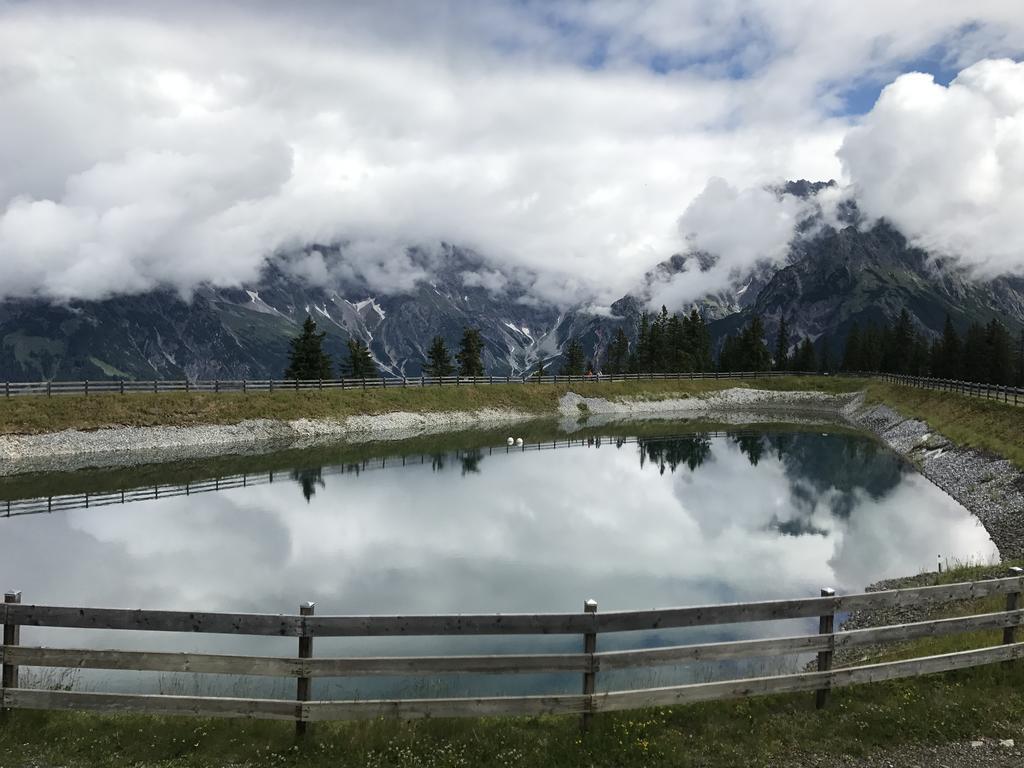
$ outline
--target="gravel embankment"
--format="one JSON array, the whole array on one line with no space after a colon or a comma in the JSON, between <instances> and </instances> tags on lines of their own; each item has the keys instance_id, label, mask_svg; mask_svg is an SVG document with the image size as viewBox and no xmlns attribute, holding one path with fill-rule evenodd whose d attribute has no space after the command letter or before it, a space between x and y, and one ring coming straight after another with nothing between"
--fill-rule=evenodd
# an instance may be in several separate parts
<instances>
[{"instance_id":1,"label":"gravel embankment","mask_svg":"<svg viewBox=\"0 0 1024 768\"><path fill-rule=\"evenodd\" d=\"M571 392L564 395L559 402L559 412L564 416L578 416L582 411L591 414L612 414L626 417L665 414L687 417L742 411L762 412L767 411L804 413L809 412L823 412L835 413L852 402L856 395L836 395L827 393L774 391L743 388L733 388L698 396L673 399L652 399L636 398L609 400L602 398L587 398Z\"/></svg>"},{"instance_id":2,"label":"gravel embankment","mask_svg":"<svg viewBox=\"0 0 1024 768\"><path fill-rule=\"evenodd\" d=\"M173 460L202 458L226 454L239 455L257 454L333 441L362 442L381 440L399 440L422 435L520 422L536 416L511 410L486 409L470 412L408 413L397 412L373 416L355 416L343 420L297 420L293 421L249 420L232 425L209 425L185 427L124 427L87 431L70 430L54 433L23 436L0 436L0 476L37 471L65 471L98 466L127 466Z\"/></svg>"},{"instance_id":3,"label":"gravel embankment","mask_svg":"<svg viewBox=\"0 0 1024 768\"><path fill-rule=\"evenodd\" d=\"M1024 473L1003 458L972 449L959 447L943 436L932 431L924 421L906 418L886 405L865 405L862 397L857 397L842 409L843 416L853 424L874 433L893 450L912 461L925 476L978 517L1005 561L1024 558Z\"/></svg>"},{"instance_id":4,"label":"gravel embankment","mask_svg":"<svg viewBox=\"0 0 1024 768\"><path fill-rule=\"evenodd\" d=\"M263 453L287 447L303 447L319 442L339 441L356 442L396 440L463 429L511 424L544 416L506 409L484 409L473 411L413 413L405 412L355 416L342 420L252 420L233 425L211 425L188 427L128 427L22 436L0 436L0 475L40 471L60 471L99 466L123 466L172 460L202 458L216 455ZM826 412L835 416L851 397L812 393L730 389L704 397L662 400L637 398L612 401L566 394L556 413L572 423L583 415L625 419L648 418L708 418L714 415L731 423L748 423L785 414L790 420Z\"/></svg>"}]
</instances>

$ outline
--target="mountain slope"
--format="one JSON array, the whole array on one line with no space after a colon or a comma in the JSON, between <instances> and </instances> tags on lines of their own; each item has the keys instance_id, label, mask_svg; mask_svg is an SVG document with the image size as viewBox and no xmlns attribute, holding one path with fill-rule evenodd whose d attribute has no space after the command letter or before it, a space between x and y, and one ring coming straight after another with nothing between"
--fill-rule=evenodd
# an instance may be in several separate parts
<instances>
[{"instance_id":1,"label":"mountain slope","mask_svg":"<svg viewBox=\"0 0 1024 768\"><path fill-rule=\"evenodd\" d=\"M988 281L976 281L949 262L931 258L922 250L909 246L902 235L883 221L864 231L853 224L838 230L827 226L814 237L796 244L788 266L778 270L752 303L738 313L711 325L713 334L719 338L744 326L755 313L762 316L769 335L773 338L780 319L785 316L795 341L804 336L816 341L826 338L831 350L837 353L853 324L892 322L906 308L923 334L934 336L941 332L947 313L960 329L972 322L985 323L996 317L1014 332L1024 325L1024 279L1003 277Z\"/></svg>"},{"instance_id":2,"label":"mountain slope","mask_svg":"<svg viewBox=\"0 0 1024 768\"><path fill-rule=\"evenodd\" d=\"M201 288L188 300L168 291L57 305L40 300L0 301L0 380L133 378L256 379L282 376L290 342L308 313L327 332L326 347L337 364L346 361L345 343L352 336L365 341L383 374L419 376L432 337L442 335L454 355L465 326L479 327L485 343L484 366L491 375L526 375L542 365L555 372L568 339L579 337L589 358L600 368L608 344L620 326L634 340L641 313L654 310L663 287L687 273L706 271L716 264L716 256L704 253L678 254L652 268L636 288L603 311L582 307L559 307L539 300L525 283L508 276L480 279L497 273L472 251L449 245L429 253L409 248L407 255L414 269L428 276L402 292L380 293L348 268L344 246L311 245L301 253L272 258L257 283L230 289ZM668 306L669 312L701 311L717 342L747 324L754 313L762 316L771 343L781 317L788 319L794 344L801 336L830 344L836 354L852 325L893 320L905 307L925 334L938 334L948 313L959 327L998 318L1015 332L1024 325L1024 278L1004 278L978 283L954 265L909 246L901 234L884 222L865 228L853 203L840 207L838 226L826 226L820 212L807 218L782 265L762 261L749 272L733 274L727 287L684 306ZM324 259L327 275L314 283L297 273L293 257L314 254ZM789 182L777 191L813 202L831 183Z\"/></svg>"}]
</instances>

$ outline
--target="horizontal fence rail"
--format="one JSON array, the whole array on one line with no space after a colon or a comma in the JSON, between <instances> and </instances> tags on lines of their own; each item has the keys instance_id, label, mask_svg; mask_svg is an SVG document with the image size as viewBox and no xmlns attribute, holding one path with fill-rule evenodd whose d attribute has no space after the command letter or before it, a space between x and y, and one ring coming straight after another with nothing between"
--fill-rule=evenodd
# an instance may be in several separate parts
<instances>
[{"instance_id":1,"label":"horizontal fence rail","mask_svg":"<svg viewBox=\"0 0 1024 768\"><path fill-rule=\"evenodd\" d=\"M1017 606L1024 587L1024 571L1015 567L1008 578L846 595L824 590L821 597L635 611L598 612L595 601L587 601L580 613L388 616L317 616L311 603L304 604L298 614L270 615L68 607L22 604L20 593L8 593L0 611L3 626L1 707L8 709L57 709L285 720L295 722L298 735L304 734L308 723L323 720L557 714L579 714L584 730L595 713L787 692L815 691L817 704L823 707L832 688L968 668L1024 658L1024 643L1016 642L1016 628L1024 624L1024 611ZM295 700L43 690L18 685L20 667L120 670L293 678L298 682ZM314 679L378 675L418 676L444 674L528 674L541 672L580 673L582 694L374 700L320 701L311 696ZM296 657L35 647L20 644L22 627L77 628L294 637L300 640ZM582 653L315 658L312 652L314 638L461 635L581 635ZM818 653L818 671L629 690L596 691L596 679L604 672L697 662L752 659ZM597 645L600 634L819 617L821 630L816 634L600 652ZM1001 628L1002 644L942 655L831 669L835 650ZM837 613L897 607L940 605L993 596L1005 596L1005 611L852 630L834 630Z\"/></svg>"}]
</instances>

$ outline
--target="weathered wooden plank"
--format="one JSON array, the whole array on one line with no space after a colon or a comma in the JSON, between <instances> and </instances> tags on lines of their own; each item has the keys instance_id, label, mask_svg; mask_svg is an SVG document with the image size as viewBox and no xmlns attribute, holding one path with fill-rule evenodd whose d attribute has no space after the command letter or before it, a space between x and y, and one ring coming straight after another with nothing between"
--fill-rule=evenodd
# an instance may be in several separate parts
<instances>
[{"instance_id":1,"label":"weathered wooden plank","mask_svg":"<svg viewBox=\"0 0 1024 768\"><path fill-rule=\"evenodd\" d=\"M310 677L334 677L376 675L412 675L462 673L485 674L510 674L552 672L582 672L586 669L587 661L585 654L513 654L507 655L438 656L430 657L378 657L324 658L312 659L305 663Z\"/></svg>"},{"instance_id":2,"label":"weathered wooden plank","mask_svg":"<svg viewBox=\"0 0 1024 768\"><path fill-rule=\"evenodd\" d=\"M316 637L339 636L410 636L433 635L550 634L580 634L594 628L594 615L567 614L546 614L428 615L389 617L383 616L323 616L309 617L305 623L305 633Z\"/></svg>"},{"instance_id":3,"label":"weathered wooden plank","mask_svg":"<svg viewBox=\"0 0 1024 768\"><path fill-rule=\"evenodd\" d=\"M815 617L825 613L971 599L1024 590L1024 577L840 596L590 614L583 613L385 616L311 616L210 613L23 605L9 606L7 622L35 626L298 636L366 636L512 634L583 634L589 632L617 632Z\"/></svg>"},{"instance_id":4,"label":"weathered wooden plank","mask_svg":"<svg viewBox=\"0 0 1024 768\"><path fill-rule=\"evenodd\" d=\"M829 636L808 635L803 636L664 647L636 650L604 652L596 654L596 662L600 671L628 668L656 666L682 662L695 662L784 655L825 650L829 647Z\"/></svg>"},{"instance_id":5,"label":"weathered wooden plank","mask_svg":"<svg viewBox=\"0 0 1024 768\"><path fill-rule=\"evenodd\" d=\"M1024 577L1007 578L966 583L901 589L831 597L821 597L659 609L640 611L606 612L598 615L598 630L602 632L632 631L816 617L827 613L915 605L971 599L1024 590Z\"/></svg>"},{"instance_id":6,"label":"weathered wooden plank","mask_svg":"<svg viewBox=\"0 0 1024 768\"><path fill-rule=\"evenodd\" d=\"M24 604L9 607L8 622L22 625L75 628L117 629L235 634L296 636L300 635L301 621L299 616L285 615L238 614L196 612L41 606Z\"/></svg>"},{"instance_id":7,"label":"weathered wooden plank","mask_svg":"<svg viewBox=\"0 0 1024 768\"><path fill-rule=\"evenodd\" d=\"M304 672L303 661L288 658L166 652L145 652L110 650L42 648L20 646L3 648L3 657L8 663L26 666L169 672L240 675L297 677Z\"/></svg>"},{"instance_id":8,"label":"weathered wooden plank","mask_svg":"<svg viewBox=\"0 0 1024 768\"><path fill-rule=\"evenodd\" d=\"M980 598L995 595L1000 595L1024 589L1024 578L1018 577L943 585L900 589L843 596L835 598L837 611L847 611L921 605L932 603L941 603Z\"/></svg>"},{"instance_id":9,"label":"weathered wooden plank","mask_svg":"<svg viewBox=\"0 0 1024 768\"><path fill-rule=\"evenodd\" d=\"M307 703L305 717L311 721L370 719L383 717L403 719L478 717L501 715L516 716L550 714L569 714L583 712L586 697L581 695L539 696L439 699L379 700L355 701L315 702Z\"/></svg>"},{"instance_id":10,"label":"weathered wooden plank","mask_svg":"<svg viewBox=\"0 0 1024 768\"><path fill-rule=\"evenodd\" d=\"M660 706L669 706L715 700L742 698L750 696L814 690L826 683L831 672L810 672L802 674L754 678L627 691L620 691L595 694L593 707L595 711L615 711Z\"/></svg>"},{"instance_id":11,"label":"weathered wooden plank","mask_svg":"<svg viewBox=\"0 0 1024 768\"><path fill-rule=\"evenodd\" d=\"M804 598L800 599L659 609L640 611L610 612L597 615L599 632L635 631L763 621L784 619L817 617L831 608L837 598Z\"/></svg>"},{"instance_id":12,"label":"weathered wooden plank","mask_svg":"<svg viewBox=\"0 0 1024 768\"><path fill-rule=\"evenodd\" d=\"M468 673L479 674L509 674L551 672L580 672L586 669L586 656L582 654L529 654L405 657L356 657L303 659L282 657L265 657L167 652L143 652L111 650L38 648L22 646L0 647L0 661L23 666L54 667L265 676L300 677L334 677L380 675L411 675Z\"/></svg>"},{"instance_id":13,"label":"weathered wooden plank","mask_svg":"<svg viewBox=\"0 0 1024 768\"><path fill-rule=\"evenodd\" d=\"M693 703L702 701L741 698L749 696L816 690L828 684L831 688L951 671L1016 659L1024 658L1024 642L936 656L826 671L666 687L642 690L610 692L594 696L594 711L609 711Z\"/></svg>"},{"instance_id":14,"label":"weathered wooden plank","mask_svg":"<svg viewBox=\"0 0 1024 768\"><path fill-rule=\"evenodd\" d=\"M3 694L3 706L7 708L33 709L88 710L107 712L127 712L166 715L183 715L210 717L283 720L295 720L302 713L298 702L281 700L175 696L22 689L4 689Z\"/></svg>"},{"instance_id":15,"label":"weathered wooden plank","mask_svg":"<svg viewBox=\"0 0 1024 768\"><path fill-rule=\"evenodd\" d=\"M832 670L832 687L862 684L953 671L1024 658L1024 642L908 660Z\"/></svg>"},{"instance_id":16,"label":"weathered wooden plank","mask_svg":"<svg viewBox=\"0 0 1024 768\"><path fill-rule=\"evenodd\" d=\"M1024 623L1024 609L1010 612L1001 612L881 627L842 631L835 634L835 648L853 647L892 642L898 642L926 637L1019 626Z\"/></svg>"}]
</instances>

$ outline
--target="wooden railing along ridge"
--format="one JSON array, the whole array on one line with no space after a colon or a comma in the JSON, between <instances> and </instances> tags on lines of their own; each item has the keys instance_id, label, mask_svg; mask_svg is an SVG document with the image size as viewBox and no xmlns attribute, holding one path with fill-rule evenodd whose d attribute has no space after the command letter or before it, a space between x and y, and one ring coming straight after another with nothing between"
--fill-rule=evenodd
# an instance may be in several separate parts
<instances>
[{"instance_id":1,"label":"wooden railing along ridge","mask_svg":"<svg viewBox=\"0 0 1024 768\"><path fill-rule=\"evenodd\" d=\"M579 715L584 729L596 713L770 694L814 691L818 708L824 707L831 688L938 673L1024 658L1024 642L1016 642L1015 630L1024 620L1019 601L1024 585L1024 571L1016 567L1008 578L843 595L825 588L818 597L635 611L598 612L597 603L589 599L580 613L378 616L316 615L312 602L301 605L298 615L268 615L23 605L20 592L9 592L0 611L3 633L1 706L7 709L53 709L267 719L293 721L300 735L314 721L392 717L403 718L562 714ZM19 686L20 666L285 677L297 680L294 700L46 690ZM543 672L578 673L581 677L580 694L445 698L402 698L383 700L316 700L313 685L318 678L383 675L490 674L512 675ZM296 657L282 657L37 647L20 644L21 627L48 627L293 637L299 639ZM317 658L312 655L316 637L381 637L444 635L580 635L580 653ZM817 653L817 671L628 690L597 690L602 672L687 663L794 655ZM599 651L598 640L604 634L819 617L818 634L611 651ZM940 655L833 669L835 650L968 632L1003 629L1000 645ZM1006 596L1004 611L854 630L834 630L837 613L898 607L935 605L996 595Z\"/></svg>"},{"instance_id":2,"label":"wooden railing along ridge","mask_svg":"<svg viewBox=\"0 0 1024 768\"><path fill-rule=\"evenodd\" d=\"M602 383L648 380L687 380L778 377L800 375L824 375L817 372L764 371L760 372L707 372L575 375L484 376L410 377L387 376L333 379L185 380L136 380L114 379L105 380L18 382L5 381L0 389L4 397L33 395L38 396L190 392L223 393L246 393L340 389L345 390L458 386L575 383L579 382Z\"/></svg>"},{"instance_id":3,"label":"wooden railing along ridge","mask_svg":"<svg viewBox=\"0 0 1024 768\"><path fill-rule=\"evenodd\" d=\"M772 378L790 376L847 376L861 378L878 378L891 383L969 395L1019 404L1024 401L1024 388L970 381L874 372L762 371L728 372L696 372L574 375L406 377L384 376L363 378L322 379L194 380L130 380L120 379L71 381L3 382L0 388L3 397L118 394L145 393L245 393L301 391L338 389L345 390L522 384L605 383L636 381L736 379Z\"/></svg>"},{"instance_id":4,"label":"wooden railing along ridge","mask_svg":"<svg viewBox=\"0 0 1024 768\"><path fill-rule=\"evenodd\" d=\"M1024 388L1005 385L942 378L914 376L902 374L881 373L877 374L855 374L876 377L890 383L913 387L960 394L996 400L1017 405L1024 403Z\"/></svg>"}]
</instances>

